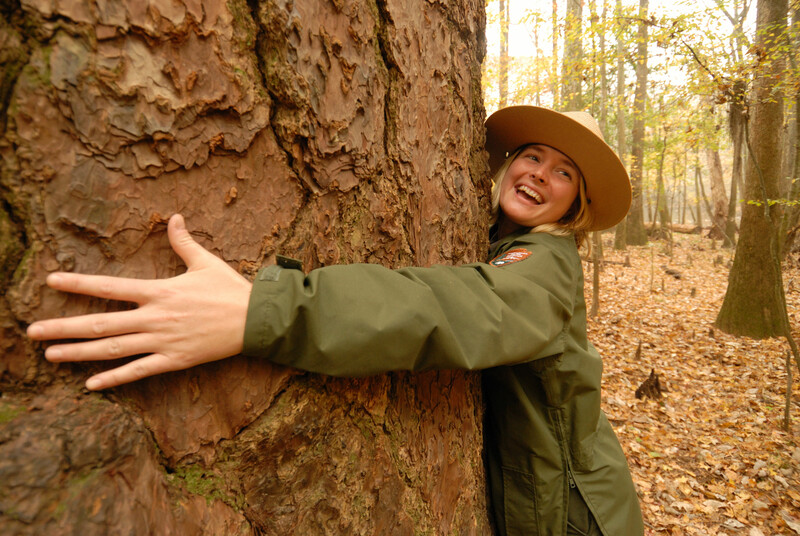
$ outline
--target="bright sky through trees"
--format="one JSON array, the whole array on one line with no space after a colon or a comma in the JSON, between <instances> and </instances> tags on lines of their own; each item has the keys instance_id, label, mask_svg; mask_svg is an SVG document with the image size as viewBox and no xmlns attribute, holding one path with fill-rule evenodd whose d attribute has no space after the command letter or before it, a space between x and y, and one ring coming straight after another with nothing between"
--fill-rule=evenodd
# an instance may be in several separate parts
<instances>
[{"instance_id":1,"label":"bright sky through trees","mask_svg":"<svg viewBox=\"0 0 800 536\"><path fill-rule=\"evenodd\" d=\"M672 34L670 42L651 42L649 63L653 80L685 84L685 75L681 67L653 68L661 66L675 55L691 55L690 47L694 48L702 42L705 48L714 47L721 51L730 52L730 45L727 41L731 33L731 24L718 4L724 4L728 12L732 12L733 0L687 0L675 1L651 0L649 11L659 27L664 28L680 19L684 22L680 36ZM510 59L509 86L509 104L537 104L527 96L518 94L520 86L531 86L530 77L537 68L541 77L538 84L545 85L549 74L544 70L552 60L553 0L507 0L509 4L509 55ZM487 54L485 65L490 71L498 59L500 46L499 0L487 0ZM558 14L558 30L557 49L559 62L563 51L563 31L566 0L557 0ZM638 5L637 1L623 0L624 18L632 26L636 25L635 15ZM486 88L487 113L496 109L497 87L489 81ZM744 33L752 38L755 21L755 5L751 5ZM583 28L589 25L591 1L583 0ZM613 20L615 0L605 0L608 18ZM607 32L606 47L613 47L614 32ZM595 8L600 16L604 0L594 0ZM588 37L584 34L585 54L590 53ZM553 102L543 95L540 104L547 106ZM744 0L736 0L740 5ZM755 0L745 0L751 4Z\"/></svg>"}]
</instances>

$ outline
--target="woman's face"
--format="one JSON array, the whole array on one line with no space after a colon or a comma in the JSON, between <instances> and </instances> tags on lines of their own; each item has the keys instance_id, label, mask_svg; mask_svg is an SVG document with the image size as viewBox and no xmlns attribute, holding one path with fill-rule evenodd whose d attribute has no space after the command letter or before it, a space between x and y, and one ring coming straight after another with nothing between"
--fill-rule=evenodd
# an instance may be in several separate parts
<instances>
[{"instance_id":1,"label":"woman's face","mask_svg":"<svg viewBox=\"0 0 800 536\"><path fill-rule=\"evenodd\" d=\"M503 214L512 222L521 227L533 227L543 224L556 222L564 216L575 200L579 190L580 172L572 160L561 152L546 145L531 145L523 149L507 170L501 187L499 204Z\"/></svg>"}]
</instances>

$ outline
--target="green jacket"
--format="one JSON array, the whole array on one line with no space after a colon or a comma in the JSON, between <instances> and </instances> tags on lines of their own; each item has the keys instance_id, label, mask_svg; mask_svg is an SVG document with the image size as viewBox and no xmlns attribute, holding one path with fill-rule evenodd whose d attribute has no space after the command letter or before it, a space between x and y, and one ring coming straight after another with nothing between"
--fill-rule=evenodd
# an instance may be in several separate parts
<instances>
[{"instance_id":1,"label":"green jacket","mask_svg":"<svg viewBox=\"0 0 800 536\"><path fill-rule=\"evenodd\" d=\"M243 352L309 371L340 376L364 376L395 370L453 369L483 369L484 397L487 403L486 450L491 501L498 532L503 535L553 536L566 534L569 487L577 485L605 536L640 536L644 533L638 500L622 450L600 407L601 357L587 340L582 264L573 238L521 232L508 236L492 246L489 263L392 270L376 265L346 265L321 268L305 276L301 271L272 266L259 271L250 298Z\"/></svg>"}]
</instances>

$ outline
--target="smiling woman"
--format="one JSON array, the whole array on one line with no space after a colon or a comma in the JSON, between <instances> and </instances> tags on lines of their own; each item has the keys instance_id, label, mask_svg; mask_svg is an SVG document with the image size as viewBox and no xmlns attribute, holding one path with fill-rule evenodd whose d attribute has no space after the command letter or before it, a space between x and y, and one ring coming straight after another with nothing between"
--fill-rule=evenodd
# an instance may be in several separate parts
<instances>
[{"instance_id":1,"label":"smiling woman","mask_svg":"<svg viewBox=\"0 0 800 536\"><path fill-rule=\"evenodd\" d=\"M575 203L582 179L580 172L572 160L561 152L545 145L535 144L522 148L510 164L497 187L499 191L499 206L502 212L498 219L500 234L508 234L522 227L534 228L542 224L560 221Z\"/></svg>"}]
</instances>

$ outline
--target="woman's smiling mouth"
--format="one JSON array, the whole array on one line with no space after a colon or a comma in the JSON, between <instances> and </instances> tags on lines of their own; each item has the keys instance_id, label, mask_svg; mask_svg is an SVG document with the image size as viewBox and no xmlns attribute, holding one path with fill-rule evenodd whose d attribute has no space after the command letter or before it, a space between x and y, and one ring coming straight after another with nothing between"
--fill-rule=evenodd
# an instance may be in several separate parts
<instances>
[{"instance_id":1,"label":"woman's smiling mouth","mask_svg":"<svg viewBox=\"0 0 800 536\"><path fill-rule=\"evenodd\" d=\"M537 204L541 204L544 201L541 195L531 188L525 185L521 185L516 188L517 192L530 199Z\"/></svg>"}]
</instances>

